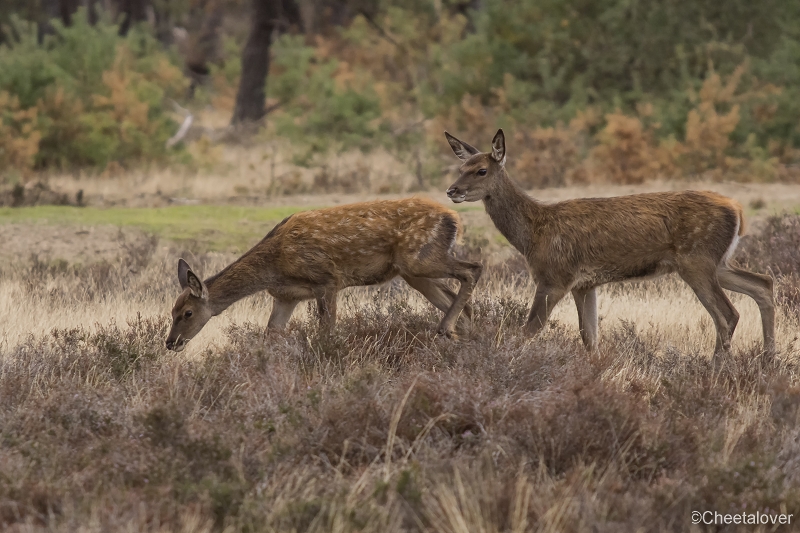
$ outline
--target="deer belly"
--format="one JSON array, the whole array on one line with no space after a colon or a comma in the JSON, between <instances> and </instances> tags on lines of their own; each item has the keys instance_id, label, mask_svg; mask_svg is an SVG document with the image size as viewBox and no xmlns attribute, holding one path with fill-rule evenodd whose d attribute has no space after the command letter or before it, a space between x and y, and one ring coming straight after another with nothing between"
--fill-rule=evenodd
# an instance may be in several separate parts
<instances>
[{"instance_id":1,"label":"deer belly","mask_svg":"<svg viewBox=\"0 0 800 533\"><path fill-rule=\"evenodd\" d=\"M367 260L358 267L343 273L341 281L343 286L364 286L380 284L390 280L398 275L398 270L389 262L384 263L369 261Z\"/></svg>"},{"instance_id":2,"label":"deer belly","mask_svg":"<svg viewBox=\"0 0 800 533\"><path fill-rule=\"evenodd\" d=\"M616 265L612 267L593 270L582 271L573 287L578 288L588 288L608 283L626 281L639 281L651 279L659 277L675 271L674 266L666 262L658 261L659 262L646 263L631 265Z\"/></svg>"},{"instance_id":3,"label":"deer belly","mask_svg":"<svg viewBox=\"0 0 800 533\"><path fill-rule=\"evenodd\" d=\"M618 281L624 281L628 280L632 281L637 280L644 280L656 278L672 272L674 271L674 267L664 262L659 262L638 267L632 269L627 273L628 275Z\"/></svg>"}]
</instances>

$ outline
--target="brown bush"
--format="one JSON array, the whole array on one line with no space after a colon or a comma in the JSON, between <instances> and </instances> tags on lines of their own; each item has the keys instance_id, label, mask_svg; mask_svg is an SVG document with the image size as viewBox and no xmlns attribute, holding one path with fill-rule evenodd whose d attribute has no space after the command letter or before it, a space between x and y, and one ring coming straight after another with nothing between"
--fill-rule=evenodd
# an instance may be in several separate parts
<instances>
[{"instance_id":1,"label":"brown bush","mask_svg":"<svg viewBox=\"0 0 800 533\"><path fill-rule=\"evenodd\" d=\"M313 183L313 190L317 192L329 192L356 193L370 190L370 170L365 164L358 164L354 169L342 172L337 169L324 165L315 173Z\"/></svg>"},{"instance_id":2,"label":"brown bush","mask_svg":"<svg viewBox=\"0 0 800 533\"><path fill-rule=\"evenodd\" d=\"M692 172L701 173L706 170L716 168L724 169L728 167L726 152L730 145L730 137L740 120L740 106L733 102L734 93L746 68L742 65L738 68L724 86L718 73L713 73L705 80L697 98L698 102L697 108L690 111L687 117L685 144L681 153L682 164ZM719 104L728 104L729 108L726 112L719 112L717 108Z\"/></svg>"},{"instance_id":3,"label":"brown bush","mask_svg":"<svg viewBox=\"0 0 800 533\"><path fill-rule=\"evenodd\" d=\"M757 234L744 236L735 257L738 262L758 272L768 272L777 278L776 289L776 296L779 303L800 317L800 216L785 214L780 216L770 216L761 230Z\"/></svg>"},{"instance_id":4,"label":"brown bush","mask_svg":"<svg viewBox=\"0 0 800 533\"><path fill-rule=\"evenodd\" d=\"M560 125L554 128L536 128L530 131L519 129L514 133L514 156L510 161L511 175L526 188L558 187L583 181L581 163L582 158L581 147L581 132Z\"/></svg>"},{"instance_id":5,"label":"brown bush","mask_svg":"<svg viewBox=\"0 0 800 533\"><path fill-rule=\"evenodd\" d=\"M6 91L0 91L0 169L7 168L15 168L26 172L33 168L42 133L36 130L37 108L22 109L18 97L9 95Z\"/></svg>"},{"instance_id":6,"label":"brown bush","mask_svg":"<svg viewBox=\"0 0 800 533\"><path fill-rule=\"evenodd\" d=\"M669 152L659 146L652 130L645 127L639 118L626 115L620 112L606 115L606 125L595 137L597 143L590 153L590 158L588 162L591 179L604 182L628 184L639 183L665 175L669 175L674 172Z\"/></svg>"},{"instance_id":7,"label":"brown bush","mask_svg":"<svg viewBox=\"0 0 800 533\"><path fill-rule=\"evenodd\" d=\"M65 194L54 191L49 187L47 183L39 181L30 181L24 184L18 183L0 190L0 206L5 207L15 207L39 205L74 205L78 204L78 197L72 199Z\"/></svg>"},{"instance_id":8,"label":"brown bush","mask_svg":"<svg viewBox=\"0 0 800 533\"><path fill-rule=\"evenodd\" d=\"M758 233L744 236L737 249L735 259L746 267L762 272L770 272L778 276L800 276L800 216L789 214L767 217L763 227L759 229Z\"/></svg>"}]
</instances>

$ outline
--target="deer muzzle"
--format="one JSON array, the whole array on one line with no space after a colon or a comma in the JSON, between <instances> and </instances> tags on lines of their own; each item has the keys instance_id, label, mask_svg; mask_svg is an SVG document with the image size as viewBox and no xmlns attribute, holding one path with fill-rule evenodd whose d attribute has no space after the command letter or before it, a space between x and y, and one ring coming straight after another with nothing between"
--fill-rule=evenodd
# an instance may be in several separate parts
<instances>
[{"instance_id":1,"label":"deer muzzle","mask_svg":"<svg viewBox=\"0 0 800 533\"><path fill-rule=\"evenodd\" d=\"M457 187L454 186L449 188L446 192L447 196L455 203L460 203L465 201L466 197L466 193L461 192Z\"/></svg>"},{"instance_id":2,"label":"deer muzzle","mask_svg":"<svg viewBox=\"0 0 800 533\"><path fill-rule=\"evenodd\" d=\"M169 338L167 339L165 344L167 349L172 351L179 352L183 350L188 342L188 339L178 337L177 339Z\"/></svg>"}]
</instances>

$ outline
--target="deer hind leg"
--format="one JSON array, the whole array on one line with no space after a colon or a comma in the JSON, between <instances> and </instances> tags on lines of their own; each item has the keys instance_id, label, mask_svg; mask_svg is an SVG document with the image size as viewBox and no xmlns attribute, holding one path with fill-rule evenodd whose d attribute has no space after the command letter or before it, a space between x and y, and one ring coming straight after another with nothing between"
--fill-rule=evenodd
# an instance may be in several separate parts
<instances>
[{"instance_id":1,"label":"deer hind leg","mask_svg":"<svg viewBox=\"0 0 800 533\"><path fill-rule=\"evenodd\" d=\"M483 269L482 264L474 262L462 261L451 257L449 258L450 268L450 277L456 278L460 283L460 287L455 299L443 318L440 324L437 333L448 336L449 337L454 335L454 326L462 311L467 307L469 299L479 279Z\"/></svg>"},{"instance_id":2,"label":"deer hind leg","mask_svg":"<svg viewBox=\"0 0 800 533\"><path fill-rule=\"evenodd\" d=\"M455 324L461 313L467 306L471 295L479 279L483 269L482 265L478 263L458 260L452 257L448 257L448 277L452 277L456 279L460 282L460 288L453 301L439 325L437 333L443 335L450 337L454 335Z\"/></svg>"},{"instance_id":3,"label":"deer hind leg","mask_svg":"<svg viewBox=\"0 0 800 533\"><path fill-rule=\"evenodd\" d=\"M565 296L567 291L563 289L544 285L540 283L536 290L533 303L525 329L527 334L532 337L539 333L546 323L552 311L557 303Z\"/></svg>"},{"instance_id":4,"label":"deer hind leg","mask_svg":"<svg viewBox=\"0 0 800 533\"><path fill-rule=\"evenodd\" d=\"M761 315L763 334L764 350L771 354L775 352L775 308L772 277L755 273L731 265L723 264L717 268L717 275L722 288L750 296L757 303Z\"/></svg>"},{"instance_id":5,"label":"deer hind leg","mask_svg":"<svg viewBox=\"0 0 800 533\"><path fill-rule=\"evenodd\" d=\"M417 290L437 308L446 313L451 307L457 296L444 282L430 278L415 277L403 275L403 279L413 288ZM470 302L466 302L463 311L459 317L457 323L459 329L468 330L473 316L473 311Z\"/></svg>"},{"instance_id":6,"label":"deer hind leg","mask_svg":"<svg viewBox=\"0 0 800 533\"><path fill-rule=\"evenodd\" d=\"M717 335L715 347L715 355L730 351L730 345L732 336L740 316L723 291L714 270L705 269L700 272L688 270L678 270L681 276L693 290L702 304L710 314L715 324Z\"/></svg>"},{"instance_id":7,"label":"deer hind leg","mask_svg":"<svg viewBox=\"0 0 800 533\"><path fill-rule=\"evenodd\" d=\"M291 317L293 312L299 301L295 300L280 300L274 297L273 302L273 308L268 323L268 329L283 329Z\"/></svg>"},{"instance_id":8,"label":"deer hind leg","mask_svg":"<svg viewBox=\"0 0 800 533\"><path fill-rule=\"evenodd\" d=\"M460 283L460 288L439 325L437 333L450 337L454 336L455 330L454 326L462 311L467 307L468 301L482 272L482 265L478 263L459 260L449 255L444 255L440 262L429 261L411 266L402 277L419 278L456 278Z\"/></svg>"},{"instance_id":9,"label":"deer hind leg","mask_svg":"<svg viewBox=\"0 0 800 533\"><path fill-rule=\"evenodd\" d=\"M595 349L597 345L598 319L597 311L596 288L589 289L573 289L572 294L575 301L578 313L579 327L582 340L586 348L591 351Z\"/></svg>"}]
</instances>

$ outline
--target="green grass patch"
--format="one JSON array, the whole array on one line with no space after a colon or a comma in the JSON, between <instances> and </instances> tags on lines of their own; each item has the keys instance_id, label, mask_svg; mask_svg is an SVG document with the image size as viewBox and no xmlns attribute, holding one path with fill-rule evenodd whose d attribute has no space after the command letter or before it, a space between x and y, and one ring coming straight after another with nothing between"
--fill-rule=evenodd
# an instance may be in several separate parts
<instances>
[{"instance_id":1,"label":"green grass patch","mask_svg":"<svg viewBox=\"0 0 800 533\"><path fill-rule=\"evenodd\" d=\"M197 205L154 208L133 208L115 207L109 208L58 206L45 205L32 207L0 208L0 224L25 223L32 224L89 226L108 225L123 227L135 227L166 240L189 247L196 252L212 251L243 252L255 245L277 223L293 213L316 208L291 206L266 208L252 207ZM456 211L462 212L483 210L482 206L454 206Z\"/></svg>"},{"instance_id":2,"label":"green grass patch","mask_svg":"<svg viewBox=\"0 0 800 533\"><path fill-rule=\"evenodd\" d=\"M201 248L196 251L229 251L242 252L256 244L277 222L294 213L311 208L288 207L266 208L226 206L179 206L159 208L110 208L51 206L38 206L19 208L0 208L0 224L28 223L58 225L67 224L86 226L109 225L124 227L136 227L164 239Z\"/></svg>"}]
</instances>

